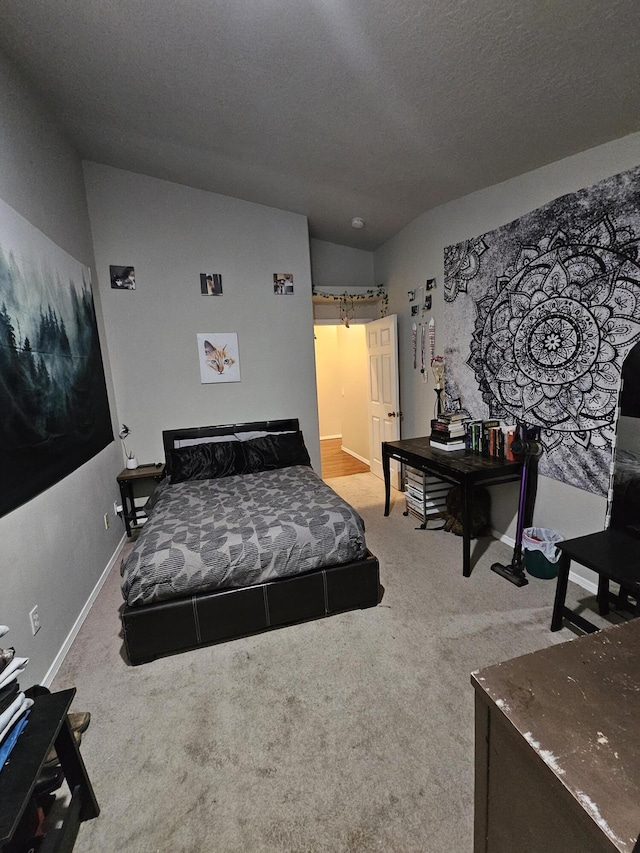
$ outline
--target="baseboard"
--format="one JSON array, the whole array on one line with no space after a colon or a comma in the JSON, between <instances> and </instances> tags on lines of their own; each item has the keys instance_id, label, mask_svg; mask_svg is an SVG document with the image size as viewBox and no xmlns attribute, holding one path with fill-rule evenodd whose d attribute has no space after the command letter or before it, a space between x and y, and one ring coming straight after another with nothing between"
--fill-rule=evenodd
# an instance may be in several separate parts
<instances>
[{"instance_id":1,"label":"baseboard","mask_svg":"<svg viewBox=\"0 0 640 853\"><path fill-rule=\"evenodd\" d=\"M349 449L344 446L341 446L341 450L366 465L370 465L370 460L365 458L353 451Z\"/></svg>"},{"instance_id":2,"label":"baseboard","mask_svg":"<svg viewBox=\"0 0 640 853\"><path fill-rule=\"evenodd\" d=\"M45 676L41 683L46 687L50 687L51 684L89 612L97 596L114 566L126 539L126 533L123 536L93 589L70 631Z\"/></svg>"},{"instance_id":3,"label":"baseboard","mask_svg":"<svg viewBox=\"0 0 640 853\"><path fill-rule=\"evenodd\" d=\"M320 441L327 440L333 440L337 439L342 438L342 434L337 434L335 435L321 435L319 438Z\"/></svg>"},{"instance_id":4,"label":"baseboard","mask_svg":"<svg viewBox=\"0 0 640 853\"><path fill-rule=\"evenodd\" d=\"M578 585L593 595L597 595L597 584L570 570L569 575L569 580ZM492 536L502 542L513 548L515 547L515 540L505 534L501 534L494 530L492 530Z\"/></svg>"}]
</instances>

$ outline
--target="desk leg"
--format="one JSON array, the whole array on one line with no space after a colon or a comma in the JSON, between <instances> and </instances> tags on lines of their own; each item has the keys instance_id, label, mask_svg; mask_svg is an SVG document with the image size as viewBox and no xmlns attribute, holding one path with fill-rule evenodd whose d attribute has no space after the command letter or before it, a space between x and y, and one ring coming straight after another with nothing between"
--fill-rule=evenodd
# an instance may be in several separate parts
<instances>
[{"instance_id":1,"label":"desk leg","mask_svg":"<svg viewBox=\"0 0 640 853\"><path fill-rule=\"evenodd\" d=\"M564 607L568 584L570 566L571 560L567 554L561 553L558 563L558 572L556 590L550 630L557 631L562 628Z\"/></svg>"},{"instance_id":2,"label":"desk leg","mask_svg":"<svg viewBox=\"0 0 640 853\"><path fill-rule=\"evenodd\" d=\"M390 511L390 458L383 444L382 451L382 462L385 490L385 505L384 516L388 516Z\"/></svg>"},{"instance_id":3,"label":"desk leg","mask_svg":"<svg viewBox=\"0 0 640 853\"><path fill-rule=\"evenodd\" d=\"M610 606L609 587L609 579L603 575L599 575L598 582L597 599L600 615L604 616L608 615ZM623 588L620 586L620 597L623 593Z\"/></svg>"},{"instance_id":4,"label":"desk leg","mask_svg":"<svg viewBox=\"0 0 640 853\"><path fill-rule=\"evenodd\" d=\"M465 479L461 485L462 498L463 556L463 577L470 577L471 573L471 538L472 516L472 488Z\"/></svg>"}]
</instances>

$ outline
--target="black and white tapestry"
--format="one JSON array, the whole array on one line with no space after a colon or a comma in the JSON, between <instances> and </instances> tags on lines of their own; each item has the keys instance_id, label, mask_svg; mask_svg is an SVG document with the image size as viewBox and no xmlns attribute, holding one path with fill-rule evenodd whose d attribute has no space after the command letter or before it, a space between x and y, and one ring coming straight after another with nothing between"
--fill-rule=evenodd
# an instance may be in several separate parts
<instances>
[{"instance_id":1,"label":"black and white tapestry","mask_svg":"<svg viewBox=\"0 0 640 853\"><path fill-rule=\"evenodd\" d=\"M447 407L466 409L473 418L497 418L539 426L545 451L539 463L540 473L597 494L607 494L622 365L626 354L640 338L640 167L560 198L496 230L445 248L445 325L449 338L445 351Z\"/></svg>"},{"instance_id":2,"label":"black and white tapestry","mask_svg":"<svg viewBox=\"0 0 640 853\"><path fill-rule=\"evenodd\" d=\"M113 438L103 366L90 283L90 272L5 203L0 201L0 515L4 515L62 479L102 450Z\"/></svg>"}]
</instances>

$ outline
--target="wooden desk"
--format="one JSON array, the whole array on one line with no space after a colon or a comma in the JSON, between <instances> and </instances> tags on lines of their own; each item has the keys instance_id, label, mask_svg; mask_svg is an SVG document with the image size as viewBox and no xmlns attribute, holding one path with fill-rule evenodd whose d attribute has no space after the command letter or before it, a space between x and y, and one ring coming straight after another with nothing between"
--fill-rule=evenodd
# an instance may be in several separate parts
<instances>
[{"instance_id":1,"label":"wooden desk","mask_svg":"<svg viewBox=\"0 0 640 853\"><path fill-rule=\"evenodd\" d=\"M433 474L450 483L461 487L462 499L463 553L463 575L468 578L471 573L471 521L473 488L480 486L487 486L521 480L523 461L509 461L484 456L464 450L456 451L444 451L431 447L428 436L382 443L382 460L385 488L385 516L389 516L390 502L390 460L394 459L421 471Z\"/></svg>"},{"instance_id":2,"label":"wooden desk","mask_svg":"<svg viewBox=\"0 0 640 853\"><path fill-rule=\"evenodd\" d=\"M640 712L640 619L591 634L474 673L471 680L475 690L476 734L474 853L632 853L640 850L640 741L637 735Z\"/></svg>"},{"instance_id":3,"label":"wooden desk","mask_svg":"<svg viewBox=\"0 0 640 853\"><path fill-rule=\"evenodd\" d=\"M637 598L636 615L640 615L640 546L640 540L623 530L609 529L584 536L558 542L557 546L561 553L558 565L557 583L550 631L556 631L562 628L564 619L588 633L598 630L597 626L579 613L568 608L565 603L571 562L572 560L590 569L598 574L598 601L600 615L606 615L609 611L609 580L619 583L621 588L631 593Z\"/></svg>"}]
</instances>

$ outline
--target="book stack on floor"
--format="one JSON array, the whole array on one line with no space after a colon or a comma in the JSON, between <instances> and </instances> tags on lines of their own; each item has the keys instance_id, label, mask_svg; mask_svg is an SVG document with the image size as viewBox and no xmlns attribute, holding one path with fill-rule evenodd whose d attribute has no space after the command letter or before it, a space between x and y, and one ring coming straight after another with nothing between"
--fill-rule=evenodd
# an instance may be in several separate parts
<instances>
[{"instance_id":1,"label":"book stack on floor","mask_svg":"<svg viewBox=\"0 0 640 853\"><path fill-rule=\"evenodd\" d=\"M0 772L5 765L10 754L28 721L29 711L34 701L26 696L21 690L17 678L23 673L28 663L28 658L17 657L13 648L0 649ZM8 632L7 626L0 626L0 639Z\"/></svg>"},{"instance_id":2,"label":"book stack on floor","mask_svg":"<svg viewBox=\"0 0 640 853\"><path fill-rule=\"evenodd\" d=\"M406 465L404 469L406 510L406 514L411 514L425 522L432 518L438 518L442 516L446 508L446 496L451 486L447 483L434 476L414 469Z\"/></svg>"},{"instance_id":3,"label":"book stack on floor","mask_svg":"<svg viewBox=\"0 0 640 853\"><path fill-rule=\"evenodd\" d=\"M443 412L439 414L437 418L431 421L431 428L430 443L433 447L447 451L462 450L466 449L466 433L465 416L460 412L448 413Z\"/></svg>"}]
</instances>

